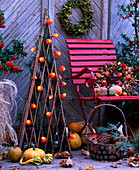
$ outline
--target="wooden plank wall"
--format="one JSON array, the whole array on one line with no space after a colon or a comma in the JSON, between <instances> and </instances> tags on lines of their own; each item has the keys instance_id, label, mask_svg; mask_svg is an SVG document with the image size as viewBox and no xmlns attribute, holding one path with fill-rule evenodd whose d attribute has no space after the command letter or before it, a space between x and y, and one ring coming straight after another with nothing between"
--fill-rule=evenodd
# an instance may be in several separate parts
<instances>
[{"instance_id":1,"label":"wooden plank wall","mask_svg":"<svg viewBox=\"0 0 139 170\"><path fill-rule=\"evenodd\" d=\"M65 39L73 37L67 35L63 30L57 18L56 14L61 10L63 5L68 1L66 0L50 0L51 4L48 5L48 0L0 0L0 8L5 10L6 26L7 26L3 33L4 34L6 47L11 45L11 40L15 38L26 41L25 49L28 53L28 57L18 61L23 68L24 66L24 71L22 75L9 75L1 76L1 78L7 78L12 80L16 83L19 90L18 95L21 96L17 98L18 108L18 112L23 112L24 103L28 88L30 75L29 73L29 69L24 65L25 61L28 61L30 57L30 48L34 46L35 42L35 39L37 39L41 29L42 13L42 9L50 7L51 8L50 12L52 15L52 19L54 19L54 25L51 27L55 30L52 31L59 34L58 38L54 41L54 49L62 52L62 56L57 59L57 69L59 69L60 65L64 65L67 70L61 76L66 77L70 75L70 69L69 64L67 44L66 45ZM94 11L94 23L95 25L88 36L82 36L79 38L92 39L99 39L106 38L113 39L115 45L117 45L118 40L122 41L121 40L120 33L124 32L130 35L134 32L131 28L131 24L127 20L123 21L117 14L119 10L118 5L127 4L129 0L94 0L91 2L92 8ZM66 81L67 87L61 88L61 92L67 92L68 100L63 101L64 108L66 120L67 124L74 121L82 121L83 119L81 115L80 105L77 99L77 95L76 91L75 86L72 85L72 80ZM80 20L82 17L82 13L80 9L72 9L73 14L73 18L72 20L73 24ZM82 94L86 96L90 94L90 91L86 90L85 88L81 88ZM111 6L111 10L109 14L107 9L109 8L108 1ZM90 109L86 109L86 112L89 112ZM91 105L94 103L90 103Z\"/></svg>"},{"instance_id":2,"label":"wooden plank wall","mask_svg":"<svg viewBox=\"0 0 139 170\"><path fill-rule=\"evenodd\" d=\"M67 0L55 0L54 17L54 32L59 34L58 38L55 41L55 46L54 44L55 50L61 51L62 55L61 57L57 59L57 69L59 69L60 65L64 65L66 67L66 71L60 75L62 75L62 77L66 77L70 75L70 69L68 56L68 52L67 45L65 41L65 39L70 38L74 38L70 36L65 32L63 31L61 25L58 20L56 14L57 13L62 9L64 4L66 4ZM68 124L74 121L83 121L83 119L81 115L80 105L77 98L77 93L75 88L76 87L72 85L72 81L71 80L67 81L65 80L67 84L68 85L63 88L61 88L61 92L66 92L67 94L67 99L63 101L65 115L67 124ZM95 28L94 26L92 30L90 30L90 34L87 36L82 36L78 38L93 39L101 39L102 37L102 4L103 6L102 0L93 0L93 2L91 2L91 5L94 12L94 18ZM80 9L76 8L72 9L72 11L73 15L72 22L74 24L82 18L82 13ZM81 88L81 91L84 96L86 96L90 94L86 88ZM90 108L89 111L86 107L86 112L89 112ZM92 101L90 104L93 105ZM50 0L52 1L54 0Z\"/></svg>"},{"instance_id":3,"label":"wooden plank wall","mask_svg":"<svg viewBox=\"0 0 139 170\"><path fill-rule=\"evenodd\" d=\"M15 75L13 74L1 76L1 79L4 78L13 80L16 84L19 90L17 99L18 108L18 112L22 113L23 111L25 99L28 89L28 87L30 79L30 72L28 68L23 64L26 62L30 59L30 54L31 54L30 50L35 44L37 38L38 40L38 35L40 34L42 21L42 0L0 0L0 8L5 11L6 25L6 29L3 29L3 35L5 38L5 45L6 47L11 46L11 41L12 39L25 40L26 42L25 46L25 50L28 54L28 57L25 58L18 61L19 63L24 69L23 73L20 75Z\"/></svg>"},{"instance_id":4,"label":"wooden plank wall","mask_svg":"<svg viewBox=\"0 0 139 170\"><path fill-rule=\"evenodd\" d=\"M124 42L120 35L122 33L126 34L130 37L132 36L134 31L132 27L132 23L131 20L124 20L120 17L117 15L117 11L118 12L122 13L122 11L119 6L124 5L126 7L130 2L130 0L112 0L111 3L111 16L110 23L111 21L110 26L111 26L110 33L110 37L108 38L112 39L116 47L118 47L117 45L118 41L123 42Z\"/></svg>"}]
</instances>

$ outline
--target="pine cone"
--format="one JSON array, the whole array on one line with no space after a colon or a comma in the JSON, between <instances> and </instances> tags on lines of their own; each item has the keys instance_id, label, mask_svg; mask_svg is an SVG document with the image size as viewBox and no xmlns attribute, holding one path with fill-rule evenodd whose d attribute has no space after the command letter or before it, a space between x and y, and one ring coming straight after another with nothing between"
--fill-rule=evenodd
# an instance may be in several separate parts
<instances>
[{"instance_id":1,"label":"pine cone","mask_svg":"<svg viewBox=\"0 0 139 170\"><path fill-rule=\"evenodd\" d=\"M98 139L99 143L108 144L109 143L111 139L111 135L107 133L105 133L101 134L98 138L100 139Z\"/></svg>"}]
</instances>

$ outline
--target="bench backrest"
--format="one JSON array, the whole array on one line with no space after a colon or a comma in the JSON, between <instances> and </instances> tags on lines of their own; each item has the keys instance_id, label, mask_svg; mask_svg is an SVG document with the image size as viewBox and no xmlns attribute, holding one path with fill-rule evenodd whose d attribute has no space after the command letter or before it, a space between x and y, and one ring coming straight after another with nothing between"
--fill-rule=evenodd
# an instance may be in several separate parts
<instances>
[{"instance_id":1,"label":"bench backrest","mask_svg":"<svg viewBox=\"0 0 139 170\"><path fill-rule=\"evenodd\" d=\"M91 67L93 71L94 72L95 72L99 69L98 68L107 63L110 63L116 60L116 56L115 47L112 40L106 40L88 39L66 39L67 44L69 51L68 49L70 63L71 71L71 75L74 75L80 71L85 67ZM89 77L90 77L90 73L86 73L79 78L77 79L73 79L73 84L85 84L85 79Z\"/></svg>"}]
</instances>

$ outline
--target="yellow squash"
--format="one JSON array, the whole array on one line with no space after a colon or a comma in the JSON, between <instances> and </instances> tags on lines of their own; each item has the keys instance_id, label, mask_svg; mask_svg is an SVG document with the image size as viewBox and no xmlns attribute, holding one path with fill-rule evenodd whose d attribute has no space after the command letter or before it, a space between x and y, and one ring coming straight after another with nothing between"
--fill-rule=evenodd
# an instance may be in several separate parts
<instances>
[{"instance_id":1,"label":"yellow squash","mask_svg":"<svg viewBox=\"0 0 139 170\"><path fill-rule=\"evenodd\" d=\"M45 156L43 158L44 163L48 163L47 164L51 163L53 159L53 155L48 153L49 154L45 154Z\"/></svg>"},{"instance_id":2,"label":"yellow squash","mask_svg":"<svg viewBox=\"0 0 139 170\"><path fill-rule=\"evenodd\" d=\"M43 162L41 158L39 157L35 157L37 158L30 159L24 162L23 163L23 158L20 159L20 163L21 165L25 165L29 163L33 163L37 165L41 165Z\"/></svg>"}]
</instances>

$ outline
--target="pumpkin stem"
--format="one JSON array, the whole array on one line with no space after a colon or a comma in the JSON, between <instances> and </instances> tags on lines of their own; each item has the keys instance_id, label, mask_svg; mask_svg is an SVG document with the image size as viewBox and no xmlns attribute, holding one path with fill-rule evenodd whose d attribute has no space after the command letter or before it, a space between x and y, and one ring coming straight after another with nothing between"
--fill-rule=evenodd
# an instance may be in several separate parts
<instances>
[{"instance_id":1,"label":"pumpkin stem","mask_svg":"<svg viewBox=\"0 0 139 170\"><path fill-rule=\"evenodd\" d=\"M33 150L35 150L35 146L36 145L32 144L33 148Z\"/></svg>"},{"instance_id":2,"label":"pumpkin stem","mask_svg":"<svg viewBox=\"0 0 139 170\"><path fill-rule=\"evenodd\" d=\"M15 150L16 146L16 145L15 142L13 147Z\"/></svg>"}]
</instances>

